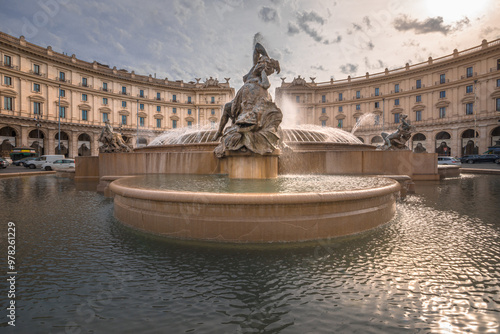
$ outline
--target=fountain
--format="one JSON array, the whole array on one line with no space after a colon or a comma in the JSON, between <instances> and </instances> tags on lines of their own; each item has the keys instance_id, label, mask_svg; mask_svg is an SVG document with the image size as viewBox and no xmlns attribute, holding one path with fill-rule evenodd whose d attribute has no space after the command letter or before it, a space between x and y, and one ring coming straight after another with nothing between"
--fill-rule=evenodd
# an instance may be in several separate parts
<instances>
[{"instance_id":1,"label":"fountain","mask_svg":"<svg viewBox=\"0 0 500 334\"><path fill-rule=\"evenodd\" d=\"M158 137L149 146L135 149L132 153L108 153L99 155L99 190L114 198L114 215L121 222L133 228L171 238L236 243L265 243L310 241L358 233L384 224L392 218L396 209L396 199L411 178L438 179L435 154L414 154L410 151L376 151L374 146L364 144L352 134L339 129L310 126L281 127L282 113L270 98L268 76L280 70L279 63L269 57L263 46L257 43L254 52L254 62L234 100L226 104L218 129L202 128L189 128L174 130ZM84 170L84 159L79 159L76 169Z\"/></svg>"}]
</instances>

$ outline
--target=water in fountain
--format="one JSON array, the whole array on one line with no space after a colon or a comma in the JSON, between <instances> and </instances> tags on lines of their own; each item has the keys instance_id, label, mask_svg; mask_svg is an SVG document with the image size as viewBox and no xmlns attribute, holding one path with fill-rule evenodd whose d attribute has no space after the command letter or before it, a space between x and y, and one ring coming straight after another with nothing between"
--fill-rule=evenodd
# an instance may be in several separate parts
<instances>
[{"instance_id":1,"label":"water in fountain","mask_svg":"<svg viewBox=\"0 0 500 334\"><path fill-rule=\"evenodd\" d=\"M376 120L376 116L378 115L372 113L368 113L361 116L356 123L351 132L353 135L360 126L369 125L374 125Z\"/></svg>"},{"instance_id":2,"label":"water in fountain","mask_svg":"<svg viewBox=\"0 0 500 334\"><path fill-rule=\"evenodd\" d=\"M300 125L286 126L282 128L282 133L284 142L322 142L345 143L362 144L362 142L354 135L339 128L325 127L309 124L307 125ZM207 143L211 142L216 130L209 125L200 127L187 127L170 130L155 138L148 146L190 144Z\"/></svg>"}]
</instances>

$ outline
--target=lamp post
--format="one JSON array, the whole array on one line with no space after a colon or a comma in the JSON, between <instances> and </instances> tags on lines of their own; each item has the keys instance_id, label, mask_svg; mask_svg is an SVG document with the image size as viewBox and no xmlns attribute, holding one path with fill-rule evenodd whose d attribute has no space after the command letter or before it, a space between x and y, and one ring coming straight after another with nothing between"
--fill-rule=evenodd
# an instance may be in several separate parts
<instances>
[{"instance_id":1,"label":"lamp post","mask_svg":"<svg viewBox=\"0 0 500 334\"><path fill-rule=\"evenodd\" d=\"M476 92L477 84L478 80L474 80L474 101L473 106L474 124L474 135L473 133L474 143L473 154L475 154L475 151L474 153L477 144L476 141L477 128L476 119L477 118L476 113L476 106L477 96Z\"/></svg>"},{"instance_id":2,"label":"lamp post","mask_svg":"<svg viewBox=\"0 0 500 334\"><path fill-rule=\"evenodd\" d=\"M139 134L139 99L137 99L137 122L136 139L136 148L138 147L139 141L138 132Z\"/></svg>"},{"instance_id":3,"label":"lamp post","mask_svg":"<svg viewBox=\"0 0 500 334\"><path fill-rule=\"evenodd\" d=\"M38 151L37 154L39 158L41 155L40 138L40 128L41 124L40 121L41 113L40 108L37 112L36 117L34 118L36 122L37 131L38 147Z\"/></svg>"},{"instance_id":4,"label":"lamp post","mask_svg":"<svg viewBox=\"0 0 500 334\"><path fill-rule=\"evenodd\" d=\"M59 115L58 120L59 125L58 126L58 152L60 155L61 151L61 104L60 106L61 100L61 88L60 90L61 85L59 84L59 92L58 113Z\"/></svg>"}]
</instances>

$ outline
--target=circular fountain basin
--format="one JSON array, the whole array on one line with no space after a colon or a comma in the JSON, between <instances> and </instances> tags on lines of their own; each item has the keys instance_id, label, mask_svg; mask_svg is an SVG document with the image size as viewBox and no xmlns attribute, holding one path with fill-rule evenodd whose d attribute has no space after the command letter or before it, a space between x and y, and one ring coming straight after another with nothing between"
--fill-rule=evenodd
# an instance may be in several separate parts
<instances>
[{"instance_id":1,"label":"circular fountain basin","mask_svg":"<svg viewBox=\"0 0 500 334\"><path fill-rule=\"evenodd\" d=\"M395 200L400 187L397 181L384 178L323 175L285 175L273 180L232 180L220 175L168 175L158 174L122 178L111 183L109 188L114 194L114 216L126 225L136 229L172 238L235 243L256 243L297 242L324 239L358 233L377 227L389 221L396 212Z\"/></svg>"}]
</instances>

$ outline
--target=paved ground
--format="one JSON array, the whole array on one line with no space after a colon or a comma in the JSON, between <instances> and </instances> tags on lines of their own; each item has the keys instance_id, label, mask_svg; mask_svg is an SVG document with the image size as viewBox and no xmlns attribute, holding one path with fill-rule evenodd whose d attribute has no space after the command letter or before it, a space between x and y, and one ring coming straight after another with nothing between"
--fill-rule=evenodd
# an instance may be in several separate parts
<instances>
[{"instance_id":1,"label":"paved ground","mask_svg":"<svg viewBox=\"0 0 500 334\"><path fill-rule=\"evenodd\" d=\"M485 169L500 170L500 164L492 163L477 163L471 164L463 163L461 166L462 169Z\"/></svg>"},{"instance_id":2,"label":"paved ground","mask_svg":"<svg viewBox=\"0 0 500 334\"><path fill-rule=\"evenodd\" d=\"M8 167L4 169L0 169L0 175L14 173L25 173L40 172L43 170L39 169L32 169L21 166L9 165Z\"/></svg>"}]
</instances>

